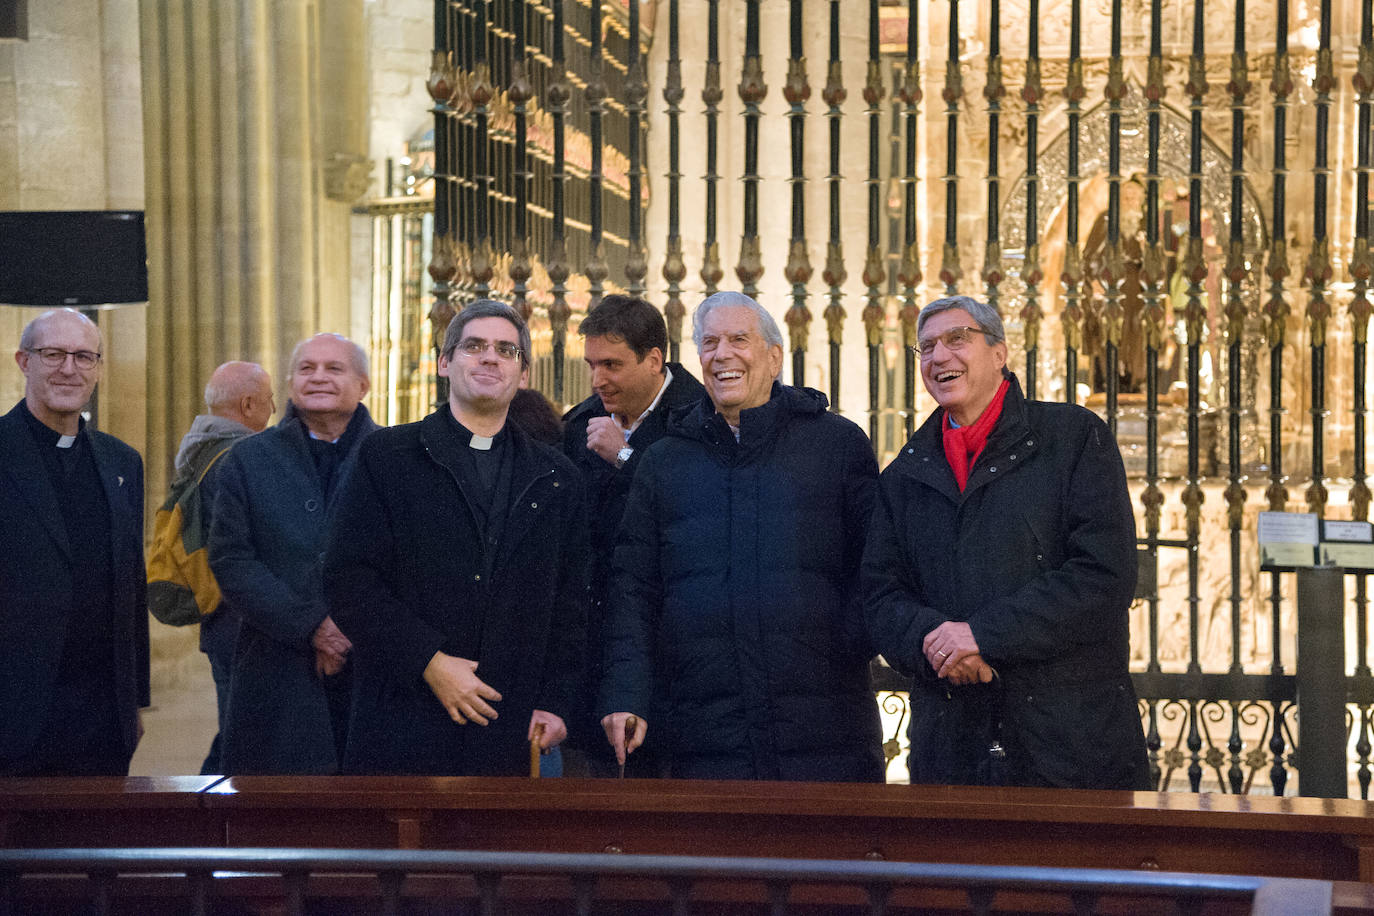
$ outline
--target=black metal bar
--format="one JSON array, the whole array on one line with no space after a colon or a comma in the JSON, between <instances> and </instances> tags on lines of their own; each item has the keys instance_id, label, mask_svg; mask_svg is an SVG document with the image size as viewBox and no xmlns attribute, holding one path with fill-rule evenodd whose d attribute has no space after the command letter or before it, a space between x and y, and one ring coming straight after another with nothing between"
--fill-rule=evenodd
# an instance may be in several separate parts
<instances>
[{"instance_id":1,"label":"black metal bar","mask_svg":"<svg viewBox=\"0 0 1374 916\"><path fill-rule=\"evenodd\" d=\"M841 107L847 97L847 92L843 86L840 53L840 0L829 0L829 53L826 83L821 95L826 104L829 131L828 210L828 243L823 278L828 287L828 304L823 313L826 322L829 345L829 397L831 404L840 404L840 356L846 312L841 303L843 294L841 288L847 278L844 261L841 233L841 211L840 194L843 177L840 171Z\"/></svg>"},{"instance_id":2,"label":"black metal bar","mask_svg":"<svg viewBox=\"0 0 1374 916\"><path fill-rule=\"evenodd\" d=\"M743 223L739 257L735 270L743 292L752 297L758 297L758 282L763 272L761 245L758 227L758 191L760 176L758 172L760 112L760 104L766 96L767 88L763 81L759 31L760 0L746 0L746 46L738 93L744 105L745 139L743 185Z\"/></svg>"},{"instance_id":3,"label":"black metal bar","mask_svg":"<svg viewBox=\"0 0 1374 916\"><path fill-rule=\"evenodd\" d=\"M492 241L492 210L494 204L488 105L495 96L487 50L488 39L487 4L484 0L474 0L471 5L473 12L472 33L473 63L468 95L472 105L473 132L471 149L472 153L474 193L473 228L474 235L470 271L473 295L478 298L490 296L495 254Z\"/></svg>"},{"instance_id":4,"label":"black metal bar","mask_svg":"<svg viewBox=\"0 0 1374 916\"><path fill-rule=\"evenodd\" d=\"M989 0L989 43L986 81L983 93L988 105L988 164L986 180L987 194L985 252L982 276L984 281L987 303L1000 313L1000 284L1003 278L1000 232L1000 202L999 143L1001 104L1006 92L1002 76L1002 59L1000 53L1000 0Z\"/></svg>"},{"instance_id":5,"label":"black metal bar","mask_svg":"<svg viewBox=\"0 0 1374 916\"><path fill-rule=\"evenodd\" d=\"M1159 550L1163 496L1160 486L1159 463L1159 354L1164 332L1163 286L1165 267L1160 235L1160 181L1159 154L1161 131L1161 102L1165 93L1162 51L1162 0L1150 0L1149 50L1145 95L1147 107L1147 146L1145 244L1142 254L1143 307L1141 317L1145 341L1146 423L1146 485L1141 499L1145 517L1144 525L1146 544L1144 558L1152 581L1158 582ZM1159 727L1159 704L1146 699L1146 736L1152 783L1159 786L1162 771L1160 754L1162 743ZM1155 675L1161 672L1159 644L1160 597L1156 586L1146 595L1149 641L1146 674Z\"/></svg>"},{"instance_id":6,"label":"black metal bar","mask_svg":"<svg viewBox=\"0 0 1374 916\"><path fill-rule=\"evenodd\" d=\"M381 898L383 916L400 916L402 905L402 891L405 875L400 871L389 870L381 872L378 876L379 891Z\"/></svg>"},{"instance_id":7,"label":"black metal bar","mask_svg":"<svg viewBox=\"0 0 1374 916\"><path fill-rule=\"evenodd\" d=\"M570 272L566 240L566 113L571 96L567 80L567 64L565 54L565 0L550 0L552 8L552 37L550 83L546 92L553 131L553 159L550 180L552 211L551 237L547 264L552 300L548 310L551 329L553 360L553 400L558 404L563 404L565 387L566 337L571 310L567 302L567 282Z\"/></svg>"},{"instance_id":8,"label":"black metal bar","mask_svg":"<svg viewBox=\"0 0 1374 916\"><path fill-rule=\"evenodd\" d=\"M792 356L792 383L798 386L805 385L805 360L812 316L807 306L807 284L812 274L806 238L804 153L805 149L805 104L810 98L811 88L808 82L803 45L804 25L804 3L800 0L789 0L789 53L787 79L782 92L789 106L788 115L791 162L791 228L788 259L783 274L791 285L792 304L783 318L789 330Z\"/></svg>"},{"instance_id":9,"label":"black metal bar","mask_svg":"<svg viewBox=\"0 0 1374 916\"><path fill-rule=\"evenodd\" d=\"M1187 303L1185 308L1187 393L1187 434L1188 438L1187 481L1184 491L1185 525L1189 547L1187 556L1189 645L1188 671L1200 671L1199 609L1201 600L1199 559L1202 498L1199 458L1200 378L1200 351L1206 320L1202 283L1208 273L1202 257L1202 132L1203 98L1207 90L1204 39L1204 0L1194 0L1192 52L1189 61L1189 78L1186 88L1189 98L1190 123L1189 142L1189 207L1187 247L1183 268L1187 281ZM1201 736L1198 732L1196 703L1189 710L1188 746L1190 753L1189 778L1193 791L1198 791L1202 772L1200 761Z\"/></svg>"},{"instance_id":10,"label":"black metal bar","mask_svg":"<svg viewBox=\"0 0 1374 916\"><path fill-rule=\"evenodd\" d=\"M1354 440L1352 486L1350 496L1352 520L1367 520L1371 498L1366 465L1367 394L1366 387L1368 324L1372 308L1369 299L1370 276L1374 265L1370 251L1369 179L1371 168L1371 104L1374 100L1374 1L1361 0L1359 65L1352 81L1358 94L1356 192L1356 227L1350 270L1355 283L1349 312L1352 318L1354 378L1353 410ZM1355 581L1356 637L1355 675L1365 677L1371 674L1368 658L1369 612L1368 577L1360 573ZM1356 741L1357 771L1361 798L1368 800L1371 774L1370 710L1361 708L1357 724L1359 731Z\"/></svg>"},{"instance_id":11,"label":"black metal bar","mask_svg":"<svg viewBox=\"0 0 1374 916\"><path fill-rule=\"evenodd\" d=\"M505 8L511 20L512 32L508 96L512 105L515 141L509 153L513 158L511 177L514 184L513 205L513 237L510 247L511 260L509 272L512 283L512 304L528 322L532 309L527 300L528 284L532 271L529 250L529 223L528 216L531 177L528 146L527 103L534 95L529 81L526 30L528 13L526 0L515 0Z\"/></svg>"},{"instance_id":12,"label":"black metal bar","mask_svg":"<svg viewBox=\"0 0 1374 916\"><path fill-rule=\"evenodd\" d=\"M701 96L705 105L706 131L705 224L703 264L700 273L706 296L715 293L723 276L719 251L717 220L717 185L720 177L717 170L719 105L723 97L719 51L719 0L708 0L708 54L706 63L704 87Z\"/></svg>"},{"instance_id":13,"label":"black metal bar","mask_svg":"<svg viewBox=\"0 0 1374 916\"><path fill-rule=\"evenodd\" d=\"M589 310L600 301L609 272L603 248L604 236L603 198L604 188L603 154L605 106L607 92L602 34L603 0L593 0L592 6L590 63L585 94L590 146L590 168L587 180L587 191L589 198L590 250L584 272L589 282Z\"/></svg>"},{"instance_id":14,"label":"black metal bar","mask_svg":"<svg viewBox=\"0 0 1374 916\"><path fill-rule=\"evenodd\" d=\"M1242 674L1241 646L1243 594L1241 581L1245 491L1241 449L1241 422L1243 414L1241 365L1242 343L1247 315L1242 287L1248 273L1243 227L1244 169L1244 134L1246 99L1249 88L1245 42L1246 36L1245 0L1237 0L1230 80L1227 87L1231 100L1232 115L1230 229L1225 275L1227 295L1228 486L1225 493L1228 515L1231 586L1230 598L1231 656L1229 671L1233 674ZM1228 777L1232 793L1240 793L1242 784L1240 717L1238 707L1233 707L1231 733L1228 743L1230 762Z\"/></svg>"},{"instance_id":15,"label":"black metal bar","mask_svg":"<svg viewBox=\"0 0 1374 916\"><path fill-rule=\"evenodd\" d=\"M1270 279L1270 297L1265 307L1270 363L1270 437L1268 455L1270 483L1265 493L1270 511L1284 511L1287 498L1283 468L1283 353L1289 307L1285 297L1284 282L1289 274L1286 245L1286 121L1288 98L1293 89L1288 52L1288 2L1283 0L1277 4L1275 57L1270 85L1274 100L1273 122L1272 209L1271 225L1275 227L1265 269ZM1272 647L1271 672L1276 675L1283 673L1281 636L1282 574L1271 571L1269 590ZM1287 776L1284 760L1286 742L1277 714L1268 744L1272 759L1270 778L1275 795L1283 795Z\"/></svg>"},{"instance_id":16,"label":"black metal bar","mask_svg":"<svg viewBox=\"0 0 1374 916\"><path fill-rule=\"evenodd\" d=\"M866 290L866 304L861 314L867 348L869 405L868 422L870 440L876 452L879 444L878 428L879 420L880 354L885 313L882 286L887 280L881 243L882 185L880 165L880 151L881 103L885 95L882 74L879 43L880 25L878 0L869 0L869 53L863 95L868 124L868 175L866 180L867 202L867 250L862 277ZM832 403L831 408L838 411L840 405Z\"/></svg>"},{"instance_id":17,"label":"black metal bar","mask_svg":"<svg viewBox=\"0 0 1374 916\"><path fill-rule=\"evenodd\" d=\"M958 247L958 126L959 102L962 95L962 79L959 67L959 0L949 0L945 80L942 97L946 104L946 167L944 176L945 198L944 243L939 277L945 288L946 295L956 295L958 283L962 276Z\"/></svg>"},{"instance_id":18,"label":"black metal bar","mask_svg":"<svg viewBox=\"0 0 1374 916\"><path fill-rule=\"evenodd\" d=\"M1021 273L1025 288L1025 303L1021 311L1026 353L1024 387L1027 398L1035 399L1037 395L1037 375L1038 341L1041 318L1039 303L1039 284L1043 276L1040 266L1038 207L1038 138L1040 103L1044 94L1040 76L1039 37L1039 0L1029 0L1029 12L1026 20L1028 31L1028 58L1026 64L1026 81L1021 94L1026 106L1026 188L1025 243Z\"/></svg>"},{"instance_id":19,"label":"black metal bar","mask_svg":"<svg viewBox=\"0 0 1374 916\"><path fill-rule=\"evenodd\" d=\"M1122 283L1125 279L1125 268L1120 235L1121 213L1120 187L1121 183L1121 147L1122 101L1126 92L1121 51L1123 17L1121 0L1111 0L1110 57L1108 64L1108 81L1104 91L1108 104L1108 205L1105 268L1099 275L1104 294L1101 322L1105 331L1105 357L1104 374L1107 422L1112 434L1116 434L1119 414L1118 397L1120 381L1119 350L1123 326Z\"/></svg>"},{"instance_id":20,"label":"black metal bar","mask_svg":"<svg viewBox=\"0 0 1374 916\"><path fill-rule=\"evenodd\" d=\"M681 185L680 154L680 123L681 103L685 94L682 81L680 46L680 0L671 0L669 7L669 55L663 95L667 105L669 127L668 220L665 259L662 274L668 285L664 314L668 329L669 345L668 358L672 361L680 361L682 330L685 313L681 285L687 273L680 230Z\"/></svg>"},{"instance_id":21,"label":"black metal bar","mask_svg":"<svg viewBox=\"0 0 1374 916\"><path fill-rule=\"evenodd\" d=\"M1312 431L1311 436L1311 481L1305 493L1308 511L1324 515L1329 493L1325 487L1324 442L1326 416L1325 341L1327 321L1331 311L1326 287L1332 276L1329 248L1327 202L1329 166L1328 157L1331 92L1335 86L1331 44L1331 0L1321 0L1316 65L1313 87L1316 93L1313 180L1313 238L1306 271L1309 294L1307 315L1311 336L1310 341L1312 372L1310 386Z\"/></svg>"},{"instance_id":22,"label":"black metal bar","mask_svg":"<svg viewBox=\"0 0 1374 916\"><path fill-rule=\"evenodd\" d=\"M625 84L625 115L627 120L628 250L625 262L626 289L631 296L642 296L645 291L645 279L648 269L642 222L643 203L642 188L642 145L645 105L648 94L648 83L641 49L640 4L631 2L628 13L628 54Z\"/></svg>"},{"instance_id":23,"label":"black metal bar","mask_svg":"<svg viewBox=\"0 0 1374 916\"><path fill-rule=\"evenodd\" d=\"M1067 101L1067 139L1068 143L1066 217L1066 236L1064 258L1060 279L1065 289L1065 306L1061 317L1065 346L1065 384L1064 401L1076 404L1078 375L1077 356L1082 344L1083 313L1080 304L1080 286L1082 275L1079 230L1079 199L1080 165L1079 161L1080 103L1085 94L1083 79L1083 63L1081 55L1081 0L1070 0L1070 44L1067 81L1063 93Z\"/></svg>"}]
</instances>

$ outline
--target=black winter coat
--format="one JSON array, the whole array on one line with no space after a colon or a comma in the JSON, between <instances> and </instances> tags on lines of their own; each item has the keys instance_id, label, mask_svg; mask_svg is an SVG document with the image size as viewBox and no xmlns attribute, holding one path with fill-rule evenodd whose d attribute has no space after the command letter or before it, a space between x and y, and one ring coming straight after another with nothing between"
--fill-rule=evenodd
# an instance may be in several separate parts
<instances>
[{"instance_id":1,"label":"black winter coat","mask_svg":"<svg viewBox=\"0 0 1374 916\"><path fill-rule=\"evenodd\" d=\"M377 432L365 443L340 496L325 561L326 590L333 619L354 644L354 699L344 766L346 772L439 775L520 775L528 772L527 733L533 709L543 709L568 721L580 690L585 650L586 521L580 483L570 462L555 449L534 441L514 424L507 424L512 465L509 509L497 545L483 542L467 494L477 483L465 476L457 449L462 448L446 406L421 421ZM454 724L423 678L424 669L437 651L479 662L478 676L503 696L493 704L499 716L487 726Z\"/></svg>"},{"instance_id":2,"label":"black winter coat","mask_svg":"<svg viewBox=\"0 0 1374 916\"><path fill-rule=\"evenodd\" d=\"M640 422L627 443L633 450L632 457L619 469L586 447L587 427L591 419L608 415L598 395L594 394L569 411L564 418L564 452L578 469L585 484L589 509L591 558L589 566L588 643L593 649L589 661L588 679L590 694L576 726L569 721L570 741L602 754L609 752L609 746L598 721L593 714L596 694L602 673L601 647L605 645L605 620L611 588L613 557L617 534L634 476L645 452L667 433L669 415L676 409L697 402L706 394L702 385L681 363L668 363L672 380L659 402Z\"/></svg>"},{"instance_id":3,"label":"black winter coat","mask_svg":"<svg viewBox=\"0 0 1374 916\"><path fill-rule=\"evenodd\" d=\"M1134 521L1120 453L1104 422L1083 407L1026 400L1012 374L1001 415L961 494L943 451L943 409L936 409L883 473L863 564L867 619L880 653L898 670L914 676L910 768L913 783L992 783L1090 788L1148 789L1145 746L1128 667L1128 613L1137 577ZM1001 676L994 684L957 687L938 679L922 653L923 637L946 620L967 621L984 658ZM1003 762L988 753L997 740L1007 754Z\"/></svg>"},{"instance_id":4,"label":"black winter coat","mask_svg":"<svg viewBox=\"0 0 1374 916\"><path fill-rule=\"evenodd\" d=\"M57 495L20 405L0 417L0 776L15 772L43 733L58 693L56 688L79 589L90 587L87 561L73 549ZM104 686L121 737L125 768L138 742L138 708L149 706L149 640L143 553L143 466L138 453L121 440L83 425L80 434L94 459L108 506L110 590L110 682ZM85 774L87 760L73 760L71 768L44 775ZM97 719L89 724L93 733L104 724ZM91 715L111 711L92 708Z\"/></svg>"},{"instance_id":5,"label":"black winter coat","mask_svg":"<svg viewBox=\"0 0 1374 916\"><path fill-rule=\"evenodd\" d=\"M243 618L234 654L229 706L225 716L222 758L226 774L337 774L339 763L328 696L315 669L316 657L311 637L327 615L321 579L321 560L331 508L339 493L337 484L327 499L307 441L308 431L289 401L282 421L262 432L240 440L216 465L208 559L227 606ZM359 404L343 437L351 450L335 472L337 481L346 476L360 441L377 428L365 407Z\"/></svg>"},{"instance_id":6,"label":"black winter coat","mask_svg":"<svg viewBox=\"0 0 1374 916\"><path fill-rule=\"evenodd\" d=\"M883 777L879 722L867 667L874 652L864 627L858 592L858 570L877 468L868 440L855 424L827 411L824 394L775 384L768 404L742 412L739 443L707 398L672 415L667 436L648 450L636 474L615 555L616 588L601 698L601 713L647 710L654 683L653 648L657 639L662 647L668 693L666 719L647 725L667 732L675 777L877 781Z\"/></svg>"}]
</instances>

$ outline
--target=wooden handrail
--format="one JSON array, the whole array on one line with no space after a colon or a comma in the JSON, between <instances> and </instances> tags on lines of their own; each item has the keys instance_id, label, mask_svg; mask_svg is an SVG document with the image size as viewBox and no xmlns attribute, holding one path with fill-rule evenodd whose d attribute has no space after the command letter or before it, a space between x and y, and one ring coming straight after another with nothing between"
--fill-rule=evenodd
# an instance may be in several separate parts
<instances>
[{"instance_id":1,"label":"wooden handrail","mask_svg":"<svg viewBox=\"0 0 1374 916\"><path fill-rule=\"evenodd\" d=\"M0 847L259 846L457 849L531 852L668 854L704 848L718 855L1032 866L1044 865L1227 873L1374 883L1374 805L1361 801L1247 796L955 787L649 780L513 779L396 777L182 777L159 780L0 780Z\"/></svg>"}]
</instances>

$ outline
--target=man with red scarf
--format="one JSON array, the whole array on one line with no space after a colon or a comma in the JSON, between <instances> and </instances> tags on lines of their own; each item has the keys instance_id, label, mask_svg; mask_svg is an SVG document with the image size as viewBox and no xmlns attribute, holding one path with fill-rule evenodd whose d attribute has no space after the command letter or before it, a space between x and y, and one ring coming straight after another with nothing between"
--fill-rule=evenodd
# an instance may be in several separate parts
<instances>
[{"instance_id":1,"label":"man with red scarf","mask_svg":"<svg viewBox=\"0 0 1374 916\"><path fill-rule=\"evenodd\" d=\"M994 308L961 295L932 302L921 311L916 329L923 384L940 405L882 474L863 563L866 616L878 649L893 667L913 678L910 768L912 783L999 784L1085 788L1149 789L1150 781L1145 745L1128 667L1128 612L1136 581L1134 521L1121 456L1105 423L1077 405L1028 401L1007 366L1006 332Z\"/></svg>"}]
</instances>

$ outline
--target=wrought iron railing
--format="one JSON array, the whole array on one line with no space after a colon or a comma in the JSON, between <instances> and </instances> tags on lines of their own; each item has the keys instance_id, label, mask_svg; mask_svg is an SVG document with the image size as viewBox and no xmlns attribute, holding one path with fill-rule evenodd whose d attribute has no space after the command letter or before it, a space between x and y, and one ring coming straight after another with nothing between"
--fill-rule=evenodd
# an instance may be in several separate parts
<instances>
[{"instance_id":1,"label":"wrought iron railing","mask_svg":"<svg viewBox=\"0 0 1374 916\"><path fill-rule=\"evenodd\" d=\"M1006 320L1012 359L1029 396L1086 403L1116 431L1133 485L1147 586L1132 613L1133 665L1151 752L1161 786L1286 793L1296 768L1293 575L1260 570L1254 538L1256 510L1302 510L1361 521L1370 517L1366 457L1370 256L1369 172L1374 166L1374 1L1169 6L1159 0L1014 4L944 0L791 0L786 4L675 0L641 23L637 4L551 0L441 0L435 4L435 240L431 265L436 324L471 295L498 294L533 309L537 384L560 403L578 400L574 312L617 283L664 303L673 358L681 356L683 315L692 298L738 282L786 320L793 382L813 384L868 428L879 455L890 455L929 408L910 351L918 306L941 293L970 293L996 304ZM1346 676L1351 779L1367 797L1374 735L1366 576L1351 585ZM654 167L643 131L664 132L665 164ZM814 100L806 60L825 60L824 84ZM785 73L781 103L769 104L765 74ZM764 151L787 148L791 168L768 170ZM640 213L660 177L667 208ZM842 207L847 186L858 181L866 193ZM723 72L740 74L733 92L723 87ZM661 259L662 284L644 259Z\"/></svg>"}]
</instances>

